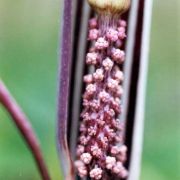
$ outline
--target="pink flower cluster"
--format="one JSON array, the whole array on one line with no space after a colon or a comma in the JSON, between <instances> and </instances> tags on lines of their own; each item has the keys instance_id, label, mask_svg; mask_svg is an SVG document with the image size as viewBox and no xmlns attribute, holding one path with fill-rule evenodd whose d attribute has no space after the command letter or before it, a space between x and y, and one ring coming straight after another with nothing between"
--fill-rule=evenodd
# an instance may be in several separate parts
<instances>
[{"instance_id":1,"label":"pink flower cluster","mask_svg":"<svg viewBox=\"0 0 180 180\"><path fill-rule=\"evenodd\" d=\"M93 73L84 76L84 81L86 84L86 88L83 97L83 111L81 115L82 120L80 126L80 135L77 148L77 159L75 162L75 166L81 178L88 176L92 179L98 180L101 179L108 179L108 176L123 178L127 177L128 172L123 165L126 160L127 147L123 143L123 123L118 118L121 112L121 97L123 93L123 90L121 85L123 80L123 73L120 68L120 65L125 61L125 55L124 51L120 49L123 40L126 36L125 31L126 23L125 21L116 19L116 25L106 27L106 29L102 31L100 24L96 18L94 18L89 21L89 32L88 39L92 42L92 46L86 56L86 64L96 67Z\"/></svg>"}]
</instances>

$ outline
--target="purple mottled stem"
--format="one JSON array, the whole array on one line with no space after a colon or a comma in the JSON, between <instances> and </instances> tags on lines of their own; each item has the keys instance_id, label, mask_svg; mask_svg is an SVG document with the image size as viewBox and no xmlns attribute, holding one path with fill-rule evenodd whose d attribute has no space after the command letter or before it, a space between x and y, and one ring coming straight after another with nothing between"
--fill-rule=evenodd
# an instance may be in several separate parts
<instances>
[{"instance_id":1,"label":"purple mottled stem","mask_svg":"<svg viewBox=\"0 0 180 180\"><path fill-rule=\"evenodd\" d=\"M58 116L57 143L62 166L65 179L69 179L67 180L73 179L73 168L69 152L69 150L67 142L67 130L68 110L69 92L70 74L70 70L72 58L72 39L71 35L72 27L72 16L71 18L72 10L72 1L70 0L65 0L64 3L63 25L62 34L62 41L61 48L60 53L61 51L60 59L61 63L60 61L59 83L58 104Z\"/></svg>"},{"instance_id":2,"label":"purple mottled stem","mask_svg":"<svg viewBox=\"0 0 180 180\"><path fill-rule=\"evenodd\" d=\"M27 144L32 152L32 154L35 160L40 173L43 180L50 180L50 175L49 177L48 171L42 156L41 150L39 146L39 143L32 128L30 123L27 118L9 92L2 81L0 81L0 103L4 106L11 116L15 124L21 133Z\"/></svg>"},{"instance_id":3,"label":"purple mottled stem","mask_svg":"<svg viewBox=\"0 0 180 180\"><path fill-rule=\"evenodd\" d=\"M142 28L141 33L137 33L136 38L135 51L138 46L138 37L140 41L139 50L140 48L139 55L139 67L138 72L136 69L134 73L138 74L137 88L136 97L136 103L135 108L134 121L133 134L131 135L132 139L132 146L131 151L130 166L129 168L131 173L130 174L128 180L137 180L140 178L141 158L142 151L143 133L144 119L145 97L146 83L148 67L148 56L150 39L151 21L152 9L153 1L151 0L140 0L139 2L139 6L137 24L137 31ZM133 65L137 66L138 62L134 62ZM135 52L134 55L134 59L138 57L137 56ZM131 110L130 108L129 111Z\"/></svg>"}]
</instances>

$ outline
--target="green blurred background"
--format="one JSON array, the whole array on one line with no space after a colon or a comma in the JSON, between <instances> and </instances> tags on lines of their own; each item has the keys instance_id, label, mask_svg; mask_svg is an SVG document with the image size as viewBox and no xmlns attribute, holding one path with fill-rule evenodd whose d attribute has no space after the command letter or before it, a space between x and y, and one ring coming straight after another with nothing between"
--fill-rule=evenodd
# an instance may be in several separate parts
<instances>
[{"instance_id":1,"label":"green blurred background","mask_svg":"<svg viewBox=\"0 0 180 180\"><path fill-rule=\"evenodd\" d=\"M0 75L29 118L41 142L41 145L53 180L58 180L62 179L60 174L55 142L56 106L56 94L57 68L58 62L57 58L58 54L59 19L61 1L57 0L15 0L0 0ZM179 29L180 7L177 0L154 0L151 38L149 72L147 89L144 145L142 163L142 167L141 180L176 180L180 179L180 121L180 79L180 69L179 52L180 42ZM31 155L18 132L15 128L7 113L0 106L0 180L39 180L40 178Z\"/></svg>"}]
</instances>

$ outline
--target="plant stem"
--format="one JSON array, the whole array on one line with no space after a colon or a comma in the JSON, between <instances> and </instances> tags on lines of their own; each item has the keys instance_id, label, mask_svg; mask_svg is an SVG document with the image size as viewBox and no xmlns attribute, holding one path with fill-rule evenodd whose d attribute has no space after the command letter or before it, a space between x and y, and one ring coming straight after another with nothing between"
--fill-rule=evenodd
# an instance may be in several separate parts
<instances>
[{"instance_id":1,"label":"plant stem","mask_svg":"<svg viewBox=\"0 0 180 180\"><path fill-rule=\"evenodd\" d=\"M57 128L57 144L60 158L61 166L63 170L64 179L69 180L73 180L74 172L71 158L67 141L67 128L68 114L69 106L68 108L69 100L69 92L70 82L71 72L70 72L72 61L72 9L72 5L73 1L71 0L64 0L63 22L62 29L62 39L60 52L61 52L60 56L59 71L59 84L58 101Z\"/></svg>"},{"instance_id":2,"label":"plant stem","mask_svg":"<svg viewBox=\"0 0 180 180\"><path fill-rule=\"evenodd\" d=\"M38 140L33 130L29 121L25 115L8 90L3 82L0 79L0 102L5 108L9 113L12 118L12 119L19 130L22 136L29 147L31 151L36 163L40 173L43 180L50 180L50 176L49 176L47 168L42 155Z\"/></svg>"}]
</instances>

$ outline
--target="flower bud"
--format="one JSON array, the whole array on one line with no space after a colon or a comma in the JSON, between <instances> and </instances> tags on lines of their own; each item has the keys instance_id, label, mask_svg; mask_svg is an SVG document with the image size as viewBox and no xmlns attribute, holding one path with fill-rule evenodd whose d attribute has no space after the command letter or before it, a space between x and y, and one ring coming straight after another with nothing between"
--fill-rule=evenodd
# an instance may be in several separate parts
<instances>
[{"instance_id":1,"label":"flower bud","mask_svg":"<svg viewBox=\"0 0 180 180\"><path fill-rule=\"evenodd\" d=\"M98 12L104 14L121 14L126 11L129 7L130 4L130 0L88 0L89 3L92 7L93 8Z\"/></svg>"}]
</instances>

